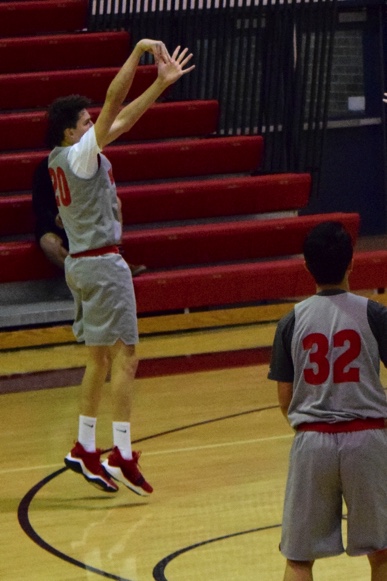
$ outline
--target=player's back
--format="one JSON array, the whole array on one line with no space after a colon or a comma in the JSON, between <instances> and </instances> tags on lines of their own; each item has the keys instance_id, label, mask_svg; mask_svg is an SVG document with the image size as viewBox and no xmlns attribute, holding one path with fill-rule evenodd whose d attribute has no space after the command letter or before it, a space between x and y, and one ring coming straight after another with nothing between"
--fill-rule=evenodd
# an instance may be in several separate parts
<instances>
[{"instance_id":1,"label":"player's back","mask_svg":"<svg viewBox=\"0 0 387 581\"><path fill-rule=\"evenodd\" d=\"M361 418L387 417L387 404L385 394L379 378L380 359L378 342L371 328L368 317L368 299L343 291L326 291L315 295L297 304L294 310L294 328L291 345L291 349L295 375L293 396L289 412L292 425L297 425L304 422L335 422Z\"/></svg>"}]
</instances>

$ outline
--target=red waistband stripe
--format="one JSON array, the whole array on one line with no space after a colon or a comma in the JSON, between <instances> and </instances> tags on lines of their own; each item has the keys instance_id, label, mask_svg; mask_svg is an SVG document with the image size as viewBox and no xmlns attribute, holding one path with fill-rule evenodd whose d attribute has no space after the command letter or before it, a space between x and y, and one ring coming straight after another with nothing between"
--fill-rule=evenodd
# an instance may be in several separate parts
<instances>
[{"instance_id":1,"label":"red waistband stripe","mask_svg":"<svg viewBox=\"0 0 387 581\"><path fill-rule=\"evenodd\" d=\"M370 418L360 419L353 419L355 420L337 422L335 423L320 422L302 423L296 427L296 431L313 431L325 433L341 433L359 431L373 429L385 429L387 426L387 421L383 418Z\"/></svg>"},{"instance_id":2,"label":"red waistband stripe","mask_svg":"<svg viewBox=\"0 0 387 581\"><path fill-rule=\"evenodd\" d=\"M88 257L94 257L101 256L103 255L112 253L117 254L119 253L119 248L115 245L110 245L112 246L107 246L95 249L92 249L77 253L73 253L69 255L73 258Z\"/></svg>"}]
</instances>

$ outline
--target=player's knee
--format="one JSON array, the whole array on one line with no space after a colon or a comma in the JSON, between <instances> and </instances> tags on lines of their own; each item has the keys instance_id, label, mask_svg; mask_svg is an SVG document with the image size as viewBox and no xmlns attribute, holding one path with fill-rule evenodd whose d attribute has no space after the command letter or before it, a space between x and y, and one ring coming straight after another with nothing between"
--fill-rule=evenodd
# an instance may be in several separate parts
<instances>
[{"instance_id":1,"label":"player's knee","mask_svg":"<svg viewBox=\"0 0 387 581\"><path fill-rule=\"evenodd\" d=\"M43 251L48 251L52 250L52 248L57 246L60 244L60 240L58 236L55 234L51 232L47 232L40 238L39 242L41 247Z\"/></svg>"},{"instance_id":2,"label":"player's knee","mask_svg":"<svg viewBox=\"0 0 387 581\"><path fill-rule=\"evenodd\" d=\"M126 358L126 366L128 374L135 376L138 366L139 360L136 354L134 353L133 353Z\"/></svg>"},{"instance_id":3,"label":"player's knee","mask_svg":"<svg viewBox=\"0 0 387 581\"><path fill-rule=\"evenodd\" d=\"M119 350L117 354L117 365L120 366L123 371L129 376L134 376L136 373L138 365L138 358L134 346L125 346Z\"/></svg>"},{"instance_id":4,"label":"player's knee","mask_svg":"<svg viewBox=\"0 0 387 581\"><path fill-rule=\"evenodd\" d=\"M111 363L111 357L108 348L103 346L101 347L88 347L88 365L93 367L98 368L103 372L108 369Z\"/></svg>"},{"instance_id":5,"label":"player's knee","mask_svg":"<svg viewBox=\"0 0 387 581\"><path fill-rule=\"evenodd\" d=\"M54 233L45 233L40 239L39 243L42 250L46 257L57 266L63 267L65 256L66 258L67 252L65 248L64 248L62 240Z\"/></svg>"}]
</instances>

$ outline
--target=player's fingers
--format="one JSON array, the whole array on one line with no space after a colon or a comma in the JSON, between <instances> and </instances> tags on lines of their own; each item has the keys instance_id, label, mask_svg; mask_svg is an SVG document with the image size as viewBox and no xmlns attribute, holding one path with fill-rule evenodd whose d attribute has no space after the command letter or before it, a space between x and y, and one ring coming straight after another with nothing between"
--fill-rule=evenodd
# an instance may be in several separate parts
<instances>
[{"instance_id":1,"label":"player's fingers","mask_svg":"<svg viewBox=\"0 0 387 581\"><path fill-rule=\"evenodd\" d=\"M186 49L183 49L181 53L180 53L176 59L177 62L180 63L181 63L185 56L188 51L188 48L184 48Z\"/></svg>"},{"instance_id":2,"label":"player's fingers","mask_svg":"<svg viewBox=\"0 0 387 581\"><path fill-rule=\"evenodd\" d=\"M164 43L160 41L157 41L152 48L152 51L156 64L160 61L167 62L169 55Z\"/></svg>"},{"instance_id":3,"label":"player's fingers","mask_svg":"<svg viewBox=\"0 0 387 581\"><path fill-rule=\"evenodd\" d=\"M184 60L180 63L182 68L184 68L188 62L192 59L193 55L191 52Z\"/></svg>"},{"instance_id":4,"label":"player's fingers","mask_svg":"<svg viewBox=\"0 0 387 581\"><path fill-rule=\"evenodd\" d=\"M165 62L169 62L171 59L171 57L164 43L162 43L160 58Z\"/></svg>"},{"instance_id":5,"label":"player's fingers","mask_svg":"<svg viewBox=\"0 0 387 581\"><path fill-rule=\"evenodd\" d=\"M179 53L181 47L179 44L175 49L173 53L171 58L175 61Z\"/></svg>"},{"instance_id":6,"label":"player's fingers","mask_svg":"<svg viewBox=\"0 0 387 581\"><path fill-rule=\"evenodd\" d=\"M195 65L192 65L192 66L188 68L183 70L182 73L182 74L186 74L192 71L195 67Z\"/></svg>"}]
</instances>

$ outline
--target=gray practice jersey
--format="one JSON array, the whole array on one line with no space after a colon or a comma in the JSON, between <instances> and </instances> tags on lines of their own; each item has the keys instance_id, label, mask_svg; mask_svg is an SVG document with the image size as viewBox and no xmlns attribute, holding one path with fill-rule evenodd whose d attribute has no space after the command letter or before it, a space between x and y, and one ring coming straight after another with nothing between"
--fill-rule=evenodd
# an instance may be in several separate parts
<instances>
[{"instance_id":1,"label":"gray practice jersey","mask_svg":"<svg viewBox=\"0 0 387 581\"><path fill-rule=\"evenodd\" d=\"M99 154L99 165L98 170L94 176L88 179L78 178L70 168L68 157L70 147L56 147L49 156L49 169L54 188L60 216L69 239L69 250L71 254L118 244L121 238L121 225L119 220L117 195L110 162L103 154Z\"/></svg>"},{"instance_id":2,"label":"gray practice jersey","mask_svg":"<svg viewBox=\"0 0 387 581\"><path fill-rule=\"evenodd\" d=\"M297 304L292 312L280 321L275 336L271 365L268 377L278 381L293 383L293 396L288 412L289 422L294 427L304 422L335 422L363 418L387 417L387 403L385 394L379 378L380 360L387 365L387 309L375 302L348 292L335 291L317 294Z\"/></svg>"}]
</instances>

